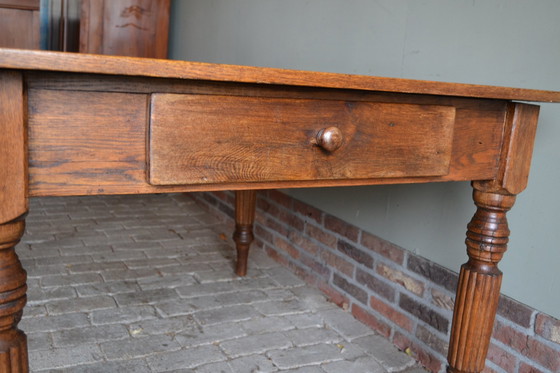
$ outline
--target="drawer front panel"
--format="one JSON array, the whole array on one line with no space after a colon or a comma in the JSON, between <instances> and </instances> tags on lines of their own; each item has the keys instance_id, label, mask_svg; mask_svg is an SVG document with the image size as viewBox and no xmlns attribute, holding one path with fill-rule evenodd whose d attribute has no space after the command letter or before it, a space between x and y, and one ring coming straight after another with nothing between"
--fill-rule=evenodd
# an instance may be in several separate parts
<instances>
[{"instance_id":1,"label":"drawer front panel","mask_svg":"<svg viewBox=\"0 0 560 373\"><path fill-rule=\"evenodd\" d=\"M442 176L448 173L451 154L455 108L450 106L403 104L348 101L176 94L153 94L151 99L149 141L149 183L153 185L179 185L319 180L390 178L399 177ZM318 136L324 128L332 128L342 136L334 149L320 145L322 139Z\"/></svg>"}]
</instances>

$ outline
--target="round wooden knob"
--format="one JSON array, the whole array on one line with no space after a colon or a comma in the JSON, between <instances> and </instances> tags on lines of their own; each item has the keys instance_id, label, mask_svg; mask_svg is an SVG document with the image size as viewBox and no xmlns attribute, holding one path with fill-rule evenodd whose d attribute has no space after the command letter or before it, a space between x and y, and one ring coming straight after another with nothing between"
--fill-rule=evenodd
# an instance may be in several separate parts
<instances>
[{"instance_id":1,"label":"round wooden knob","mask_svg":"<svg viewBox=\"0 0 560 373\"><path fill-rule=\"evenodd\" d=\"M317 144L326 151L331 152L335 151L342 145L343 141L343 136L341 130L337 127L333 126L320 130L316 136Z\"/></svg>"}]
</instances>

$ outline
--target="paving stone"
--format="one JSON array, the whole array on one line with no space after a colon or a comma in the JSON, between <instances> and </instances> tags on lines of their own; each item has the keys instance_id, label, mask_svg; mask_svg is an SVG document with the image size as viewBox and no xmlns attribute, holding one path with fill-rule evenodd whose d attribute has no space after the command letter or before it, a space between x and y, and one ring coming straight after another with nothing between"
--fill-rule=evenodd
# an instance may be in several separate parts
<instances>
[{"instance_id":1,"label":"paving stone","mask_svg":"<svg viewBox=\"0 0 560 373\"><path fill-rule=\"evenodd\" d=\"M330 344L318 344L316 345L302 347L298 347L282 350L276 350L268 352L267 355L273 362L277 366L281 369L293 369L308 365L317 365L329 362L343 360L340 350L337 346Z\"/></svg>"},{"instance_id":2,"label":"paving stone","mask_svg":"<svg viewBox=\"0 0 560 373\"><path fill-rule=\"evenodd\" d=\"M197 346L209 344L218 344L224 341L244 337L248 334L238 325L240 324L233 322L235 323L229 323L196 327L182 332L175 336L175 340L179 342L182 346L187 347Z\"/></svg>"},{"instance_id":3,"label":"paving stone","mask_svg":"<svg viewBox=\"0 0 560 373\"><path fill-rule=\"evenodd\" d=\"M188 285L197 283L193 276L184 274L179 274L177 275L171 275L156 277L151 277L143 278L138 280L138 284L142 290L146 290L172 288Z\"/></svg>"},{"instance_id":4,"label":"paving stone","mask_svg":"<svg viewBox=\"0 0 560 373\"><path fill-rule=\"evenodd\" d=\"M304 346L317 344L322 343L335 343L341 341L342 337L338 334L332 330L324 328L309 328L307 329L298 329L287 331L283 333L294 345L299 346Z\"/></svg>"},{"instance_id":5,"label":"paving stone","mask_svg":"<svg viewBox=\"0 0 560 373\"><path fill-rule=\"evenodd\" d=\"M323 371L320 367L314 366L310 366L306 367L296 368L294 369L282 370L283 373L324 373L324 369Z\"/></svg>"},{"instance_id":6,"label":"paving stone","mask_svg":"<svg viewBox=\"0 0 560 373\"><path fill-rule=\"evenodd\" d=\"M26 333L27 337L27 343L29 351L46 350L53 348L52 336L50 332L38 332L36 333Z\"/></svg>"},{"instance_id":7,"label":"paving stone","mask_svg":"<svg viewBox=\"0 0 560 373\"><path fill-rule=\"evenodd\" d=\"M71 300L66 300L50 302L46 304L47 309L50 315L62 314L79 312L85 309L89 310L93 310L111 308L115 308L116 306L115 300L110 296L101 295L103 296L97 296L73 299Z\"/></svg>"},{"instance_id":8,"label":"paving stone","mask_svg":"<svg viewBox=\"0 0 560 373\"><path fill-rule=\"evenodd\" d=\"M117 360L141 358L163 352L167 352L179 350L181 347L171 336L163 335L158 335L156 336L148 336L140 338L130 339L123 341L114 341L102 343L101 348L108 360Z\"/></svg>"},{"instance_id":9,"label":"paving stone","mask_svg":"<svg viewBox=\"0 0 560 373\"><path fill-rule=\"evenodd\" d=\"M282 317L284 318L297 328L301 329L310 328L320 328L325 326L324 320L316 313L307 313L303 314L286 315Z\"/></svg>"},{"instance_id":10,"label":"paving stone","mask_svg":"<svg viewBox=\"0 0 560 373\"><path fill-rule=\"evenodd\" d=\"M232 369L228 364L227 362L219 362L217 363L213 363L200 366L194 369L194 373L237 373L241 371L238 371L232 370Z\"/></svg>"},{"instance_id":11,"label":"paving stone","mask_svg":"<svg viewBox=\"0 0 560 373\"><path fill-rule=\"evenodd\" d=\"M236 373L245 372L265 373L274 372L278 371L278 368L274 366L271 360L266 357L262 354L252 355L232 359L228 361L230 367L232 371Z\"/></svg>"},{"instance_id":12,"label":"paving stone","mask_svg":"<svg viewBox=\"0 0 560 373\"><path fill-rule=\"evenodd\" d=\"M272 332L279 331L284 331L294 329L294 325L285 317L279 317L275 316L265 317L263 316L244 321L240 323L241 327L250 334L259 334Z\"/></svg>"},{"instance_id":13,"label":"paving stone","mask_svg":"<svg viewBox=\"0 0 560 373\"><path fill-rule=\"evenodd\" d=\"M85 297L99 295L110 295L122 293L128 293L138 291L140 290L140 288L137 281L116 281L84 285L76 286L76 291L80 297Z\"/></svg>"},{"instance_id":14,"label":"paving stone","mask_svg":"<svg viewBox=\"0 0 560 373\"><path fill-rule=\"evenodd\" d=\"M124 306L159 303L160 302L178 298L177 293L172 289L154 289L150 290L140 291L130 293L126 293L118 294L114 296L115 300L121 307Z\"/></svg>"},{"instance_id":15,"label":"paving stone","mask_svg":"<svg viewBox=\"0 0 560 373\"><path fill-rule=\"evenodd\" d=\"M41 277L41 283L43 287L52 287L71 286L75 286L85 284L102 282L103 278L99 274L95 273L85 273L83 274L61 275L57 275L45 276Z\"/></svg>"},{"instance_id":16,"label":"paving stone","mask_svg":"<svg viewBox=\"0 0 560 373\"><path fill-rule=\"evenodd\" d=\"M126 324L154 318L157 316L155 308L147 305L143 305L141 306L120 307L117 309L112 309L98 310L91 312L90 318L93 325L119 324L121 323Z\"/></svg>"},{"instance_id":17,"label":"paving stone","mask_svg":"<svg viewBox=\"0 0 560 373\"><path fill-rule=\"evenodd\" d=\"M29 351L29 367L31 371L37 371L41 369L45 370L68 367L100 361L102 358L102 354L98 345L90 344L88 345L83 345L67 348L44 350Z\"/></svg>"},{"instance_id":18,"label":"paving stone","mask_svg":"<svg viewBox=\"0 0 560 373\"><path fill-rule=\"evenodd\" d=\"M291 341L283 334L279 332L274 333L258 334L224 342L220 344L221 349L230 357L234 358L247 355L260 354L272 350L285 349L293 346Z\"/></svg>"},{"instance_id":19,"label":"paving stone","mask_svg":"<svg viewBox=\"0 0 560 373\"><path fill-rule=\"evenodd\" d=\"M213 345L205 345L188 349L184 349L169 353L159 354L152 356L147 359L149 365L154 372L164 372L177 369L183 369L194 368L205 364L227 360L227 358L217 346Z\"/></svg>"},{"instance_id":20,"label":"paving stone","mask_svg":"<svg viewBox=\"0 0 560 373\"><path fill-rule=\"evenodd\" d=\"M414 359L408 355L403 353L398 353L397 348L388 341L379 335L371 335L354 340L353 342L364 349L369 354L372 356L390 372L397 372L402 370L415 364Z\"/></svg>"},{"instance_id":21,"label":"paving stone","mask_svg":"<svg viewBox=\"0 0 560 373\"><path fill-rule=\"evenodd\" d=\"M89 326L90 323L86 314L84 313L72 313L74 314L69 314L53 316L37 317L31 317L22 319L19 324L19 328L26 332L31 333L53 331Z\"/></svg>"},{"instance_id":22,"label":"paving stone","mask_svg":"<svg viewBox=\"0 0 560 373\"><path fill-rule=\"evenodd\" d=\"M68 300L72 298L76 298L77 296L76 290L70 287L45 288L33 287L28 290L27 295L29 305L45 304L45 303L54 301L59 300Z\"/></svg>"},{"instance_id":23,"label":"paving stone","mask_svg":"<svg viewBox=\"0 0 560 373\"><path fill-rule=\"evenodd\" d=\"M290 299L292 300L279 301L275 301L256 303L254 306L256 310L267 316L282 315L286 315L310 312L298 299Z\"/></svg>"},{"instance_id":24,"label":"paving stone","mask_svg":"<svg viewBox=\"0 0 560 373\"><path fill-rule=\"evenodd\" d=\"M319 311L318 315L323 318L326 324L340 334L347 340L352 340L361 337L374 334L372 330L366 327L360 322L354 318L351 314L340 309L335 309L331 310Z\"/></svg>"},{"instance_id":25,"label":"paving stone","mask_svg":"<svg viewBox=\"0 0 560 373\"><path fill-rule=\"evenodd\" d=\"M187 330L191 330L198 327L192 316L179 316L181 317L165 318L164 319L156 318L133 323L127 326L132 336L139 337L149 335L165 334L170 336L181 333Z\"/></svg>"},{"instance_id":26,"label":"paving stone","mask_svg":"<svg viewBox=\"0 0 560 373\"><path fill-rule=\"evenodd\" d=\"M207 325L238 321L244 321L261 315L253 307L246 305L238 305L240 306L221 307L223 308L209 310L199 311L194 314L195 318L199 321L201 325Z\"/></svg>"},{"instance_id":27,"label":"paving stone","mask_svg":"<svg viewBox=\"0 0 560 373\"><path fill-rule=\"evenodd\" d=\"M53 345L57 348L62 347L75 346L85 344L96 344L107 341L123 340L130 336L127 329L121 325L108 325L104 326L96 326L64 330L62 331L52 332Z\"/></svg>"},{"instance_id":28,"label":"paving stone","mask_svg":"<svg viewBox=\"0 0 560 373\"><path fill-rule=\"evenodd\" d=\"M359 358L353 361L346 360L340 361L324 364L320 367L327 373L386 373L387 371L374 359L370 357L362 357L364 358Z\"/></svg>"},{"instance_id":29,"label":"paving stone","mask_svg":"<svg viewBox=\"0 0 560 373\"><path fill-rule=\"evenodd\" d=\"M144 359L135 359L131 360L107 362L108 361L102 361L98 363L75 366L70 368L64 369L49 370L49 373L72 373L76 372L85 373L107 373L111 372L126 373L150 373L151 371L147 363Z\"/></svg>"},{"instance_id":30,"label":"paving stone","mask_svg":"<svg viewBox=\"0 0 560 373\"><path fill-rule=\"evenodd\" d=\"M57 197L32 199L26 235L16 249L25 265L30 269L28 301L20 326L28 335L31 369L38 372L138 372L243 373L288 372L297 373L370 372L377 373L409 371L425 372L409 364L406 355L393 348L389 350L384 339L369 338L375 333L330 302L319 291L311 288L257 248L252 251L249 276L242 278L232 274L235 255L229 230L183 194L174 195ZM385 343L379 350L376 342Z\"/></svg>"}]
</instances>

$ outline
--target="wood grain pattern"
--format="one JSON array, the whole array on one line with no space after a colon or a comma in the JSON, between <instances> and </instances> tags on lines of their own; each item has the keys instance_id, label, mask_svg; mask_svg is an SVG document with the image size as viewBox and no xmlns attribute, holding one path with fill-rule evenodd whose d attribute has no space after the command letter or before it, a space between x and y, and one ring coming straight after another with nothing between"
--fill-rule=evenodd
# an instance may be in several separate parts
<instances>
[{"instance_id":1,"label":"wood grain pattern","mask_svg":"<svg viewBox=\"0 0 560 373\"><path fill-rule=\"evenodd\" d=\"M10 72L0 71L0 200L0 224L13 220L26 213L28 208L27 195L28 191L27 174L27 145L25 127L25 104L23 92L23 83L21 74L17 72Z\"/></svg>"},{"instance_id":2,"label":"wood grain pattern","mask_svg":"<svg viewBox=\"0 0 560 373\"><path fill-rule=\"evenodd\" d=\"M560 92L476 85L413 80L367 76L327 73L267 68L213 64L194 62L162 60L139 58L39 51L28 51L12 49L0 49L0 67L28 70L60 71L86 73L95 73L115 75L155 77L246 83L271 84L346 89L354 89L371 91L466 97L547 102L560 102Z\"/></svg>"},{"instance_id":3,"label":"wood grain pattern","mask_svg":"<svg viewBox=\"0 0 560 373\"><path fill-rule=\"evenodd\" d=\"M21 4L21 6L15 6L18 4L0 2L0 47L5 48L39 49L40 43L40 31L39 8L32 7L35 4Z\"/></svg>"},{"instance_id":4,"label":"wood grain pattern","mask_svg":"<svg viewBox=\"0 0 560 373\"><path fill-rule=\"evenodd\" d=\"M88 53L142 57L167 58L168 33L170 0L82 0L81 7L80 42L79 52Z\"/></svg>"},{"instance_id":5,"label":"wood grain pattern","mask_svg":"<svg viewBox=\"0 0 560 373\"><path fill-rule=\"evenodd\" d=\"M449 168L455 111L453 107L429 105L407 105L319 100L244 98L225 96L157 94L152 96L149 149L150 183L155 185L212 184L227 182L258 182L288 180L315 180L380 178L446 175ZM343 134L343 145L335 151L327 152L317 145L316 138L319 131L330 126L337 126Z\"/></svg>"},{"instance_id":6,"label":"wood grain pattern","mask_svg":"<svg viewBox=\"0 0 560 373\"><path fill-rule=\"evenodd\" d=\"M145 184L146 96L142 95L115 93L56 91L30 92L29 112L30 176L31 184L46 183L50 189L65 188L68 183L78 187L85 194L103 193L107 184L117 189L123 185Z\"/></svg>"},{"instance_id":7,"label":"wood grain pattern","mask_svg":"<svg viewBox=\"0 0 560 373\"><path fill-rule=\"evenodd\" d=\"M249 97L310 99L352 101L370 101L419 105L439 105L456 107L456 113L449 173L443 176L386 179L282 181L271 183L232 183L180 186L153 186L147 183L145 172L145 132L127 138L128 146L104 145L118 148L123 162L115 162L110 152L99 152L96 158L82 159L78 162L71 161L76 151L67 153L72 156L62 163L58 158L64 150L64 143L53 147L35 147L31 155L30 180L30 194L34 196L49 195L75 195L101 193L108 194L170 192L183 191L328 186L363 185L460 180L483 180L493 178L497 170L504 122L506 103L502 101L490 101L434 96L405 95L328 89L303 89L295 87L244 85L141 78L113 77L102 77L98 75L67 75L65 79L58 73L35 73L26 75L29 88L30 116L29 124L33 133L49 132L49 136L61 138L67 136L67 123L80 123L82 137L74 136L73 149L88 149L95 136L104 136L98 128L112 127L106 123L111 113L115 113L113 123L115 127L146 126L144 117L147 107L140 109L139 105L125 106L125 111L121 113L120 100L112 100L110 93L140 92L133 95L147 102L146 94L153 91L162 92L232 95ZM99 106L92 106L100 92L104 92ZM129 118L126 110L134 111ZM48 124L55 119L56 125Z\"/></svg>"},{"instance_id":8,"label":"wood grain pattern","mask_svg":"<svg viewBox=\"0 0 560 373\"><path fill-rule=\"evenodd\" d=\"M25 126L25 100L22 75L16 71L0 71L0 372L28 372L27 344L26 336L17 326L21 318L23 308L26 302L26 273L23 269L14 249L24 231L24 217L28 210L27 189L27 148Z\"/></svg>"}]
</instances>

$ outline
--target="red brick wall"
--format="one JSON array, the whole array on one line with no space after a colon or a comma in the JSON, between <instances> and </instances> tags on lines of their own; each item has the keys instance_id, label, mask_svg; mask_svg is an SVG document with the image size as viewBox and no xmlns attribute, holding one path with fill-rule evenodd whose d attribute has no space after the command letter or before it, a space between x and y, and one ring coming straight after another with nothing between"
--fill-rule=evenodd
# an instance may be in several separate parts
<instances>
[{"instance_id":1,"label":"red brick wall","mask_svg":"<svg viewBox=\"0 0 560 373\"><path fill-rule=\"evenodd\" d=\"M410 353L432 372L444 372L450 330L455 287L457 283L457 273L451 271L317 209L277 191L263 191L258 194L254 249L262 248L273 258L310 284L319 288L333 301L350 312L357 318L393 342L397 347ZM560 321L502 295L488 357L486 372L515 373L560 373ZM225 192L191 194L193 198L232 227L234 193Z\"/></svg>"}]
</instances>

